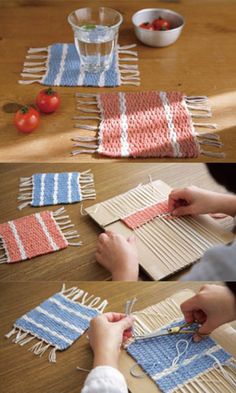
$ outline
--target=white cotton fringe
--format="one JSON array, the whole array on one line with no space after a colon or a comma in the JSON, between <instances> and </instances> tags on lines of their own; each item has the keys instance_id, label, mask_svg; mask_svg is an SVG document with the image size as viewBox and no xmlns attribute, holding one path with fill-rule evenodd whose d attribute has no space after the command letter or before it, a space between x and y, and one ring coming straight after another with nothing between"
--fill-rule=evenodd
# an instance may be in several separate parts
<instances>
[{"instance_id":1,"label":"white cotton fringe","mask_svg":"<svg viewBox=\"0 0 236 393\"><path fill-rule=\"evenodd\" d=\"M18 207L19 210L21 210L27 206L31 205L32 201L33 189L33 177L21 177L20 180L19 188L19 192L18 201L22 201Z\"/></svg>"},{"instance_id":2,"label":"white cotton fringe","mask_svg":"<svg viewBox=\"0 0 236 393\"><path fill-rule=\"evenodd\" d=\"M97 133L97 131L100 132L100 127L103 117L102 108L100 104L100 98L99 94L76 93L77 109L80 113L72 118L78 121L74 126L74 127L79 129ZM70 155L88 154L92 154L98 152L99 143L99 138L94 135L90 135L82 136L82 135L72 139L73 143L73 147L79 148L72 151ZM87 124L88 119L89 121L93 120L96 121L97 125L93 125Z\"/></svg>"},{"instance_id":3,"label":"white cotton fringe","mask_svg":"<svg viewBox=\"0 0 236 393\"><path fill-rule=\"evenodd\" d=\"M21 177L20 180L19 191L19 195L17 199L21 202L19 206L18 207L19 211L26 207L32 205L33 193L34 191L33 176L29 177ZM96 194L94 182L94 177L90 169L88 170L80 173L79 180L80 194L82 198L82 200L92 200L96 199Z\"/></svg>"},{"instance_id":4,"label":"white cotton fringe","mask_svg":"<svg viewBox=\"0 0 236 393\"><path fill-rule=\"evenodd\" d=\"M119 46L118 44L118 59L120 75L120 84L123 85L127 85L140 86L140 73L138 69L138 65L136 64L129 64L131 62L137 62L138 60L138 52L133 50L130 50L138 46L135 44L130 44L132 45ZM125 64L122 62L128 62L128 64Z\"/></svg>"},{"instance_id":5,"label":"white cotton fringe","mask_svg":"<svg viewBox=\"0 0 236 393\"><path fill-rule=\"evenodd\" d=\"M89 295L88 293L83 290L76 287L74 287L66 289L65 285L64 283L60 292L65 297L73 302L79 303L80 304L89 308L92 308L102 313L105 309L105 308L108 304L108 300L101 300L101 298L93 295Z\"/></svg>"},{"instance_id":6,"label":"white cotton fringe","mask_svg":"<svg viewBox=\"0 0 236 393\"><path fill-rule=\"evenodd\" d=\"M207 146L219 149L223 147L223 145L218 134L207 132L203 129L212 130L217 130L217 124L198 121L194 118L204 119L212 117L211 106L210 108L208 97L206 96L186 96L184 99L184 104L188 110L190 115L193 119L192 124L193 133L197 138L199 144L199 148L200 154L208 157L219 158L225 158L225 152L213 151L206 150L202 147Z\"/></svg>"},{"instance_id":7,"label":"white cotton fringe","mask_svg":"<svg viewBox=\"0 0 236 393\"><path fill-rule=\"evenodd\" d=\"M8 263L10 260L7 249L6 245L3 239L3 238L0 237L0 264Z\"/></svg>"},{"instance_id":8,"label":"white cotton fringe","mask_svg":"<svg viewBox=\"0 0 236 393\"><path fill-rule=\"evenodd\" d=\"M69 215L65 215L66 211L64 207L62 207L57 210L53 212L51 212L51 214L55 221L58 228L61 232L66 240L68 245L73 246L81 246L83 242L71 242L71 240L76 239L78 239L80 236L76 230L68 230L70 231L66 230L75 226L73 225L71 221Z\"/></svg>"},{"instance_id":9,"label":"white cotton fringe","mask_svg":"<svg viewBox=\"0 0 236 393\"><path fill-rule=\"evenodd\" d=\"M8 339L13 337L12 342L21 346L23 346L36 339L38 341L32 345L28 350L32 352L36 355L40 357L44 355L47 350L50 350L48 357L49 362L54 363L56 363L56 351L60 348L58 348L34 335L27 331L25 331L20 328L16 325L14 325L13 329L7 334L4 337ZM50 349L51 346L51 351Z\"/></svg>"},{"instance_id":10,"label":"white cotton fringe","mask_svg":"<svg viewBox=\"0 0 236 393\"><path fill-rule=\"evenodd\" d=\"M43 82L43 78L45 77L48 70L48 56L50 48L51 47L44 47L40 48L30 48L28 49L26 59L31 60L33 61L26 61L24 64L23 70L21 74L21 75L23 79L18 81L21 85L22 84L26 85L36 83L41 83ZM41 60L39 61L36 60Z\"/></svg>"}]
</instances>

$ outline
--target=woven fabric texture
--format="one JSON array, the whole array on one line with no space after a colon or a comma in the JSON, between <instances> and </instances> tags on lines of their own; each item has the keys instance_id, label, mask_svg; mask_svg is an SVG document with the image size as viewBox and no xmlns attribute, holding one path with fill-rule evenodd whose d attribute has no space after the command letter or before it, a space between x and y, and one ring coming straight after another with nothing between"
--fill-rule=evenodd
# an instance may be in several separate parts
<instances>
[{"instance_id":1,"label":"woven fabric texture","mask_svg":"<svg viewBox=\"0 0 236 393\"><path fill-rule=\"evenodd\" d=\"M72 345L74 341L78 339L88 328L91 319L99 314L99 311L93 308L75 302L67 298L62 293L57 293L23 316L16 320L14 326L22 331L27 332L58 349L62 351L66 349Z\"/></svg>"},{"instance_id":2,"label":"woven fabric texture","mask_svg":"<svg viewBox=\"0 0 236 393\"><path fill-rule=\"evenodd\" d=\"M167 335L133 342L128 346L127 351L164 393L170 393L176 388L185 384L195 377L202 373L214 368L215 360L208 354L212 354L223 365L232 359L232 356L228 353L210 337L205 338L199 343L195 343L192 339L192 334L178 335ZM172 365L173 361L177 354L176 345L180 339L186 339L189 343L186 353L182 355L176 365ZM184 321L167 325L171 327L178 325L182 325Z\"/></svg>"},{"instance_id":3,"label":"woven fabric texture","mask_svg":"<svg viewBox=\"0 0 236 393\"><path fill-rule=\"evenodd\" d=\"M102 118L99 130L99 141L98 152L106 156L115 157L187 157L193 158L200 154L199 147L194 131L191 116L184 100L184 94L177 92L153 92L123 93L108 93L99 95L100 109L102 114Z\"/></svg>"},{"instance_id":4,"label":"woven fabric texture","mask_svg":"<svg viewBox=\"0 0 236 393\"><path fill-rule=\"evenodd\" d=\"M122 219L123 222L130 228L134 230L135 229L147 223L157 217L164 214L164 215L169 213L168 205L168 201L163 201L165 202L160 202L137 212L130 215ZM169 219L168 215L164 218Z\"/></svg>"},{"instance_id":5,"label":"woven fabric texture","mask_svg":"<svg viewBox=\"0 0 236 393\"><path fill-rule=\"evenodd\" d=\"M5 249L7 258L6 262L9 263L17 262L32 258L36 256L56 251L67 247L68 243L62 232L53 217L53 213L48 211L34 214L0 224L0 237Z\"/></svg>"},{"instance_id":6,"label":"woven fabric texture","mask_svg":"<svg viewBox=\"0 0 236 393\"><path fill-rule=\"evenodd\" d=\"M103 72L91 73L93 72L86 72L81 66L80 58L74 44L61 43L57 43L45 48L30 48L26 57L28 59L32 59L32 61L25 62L23 71L21 75L23 79L18 82L22 84L28 84L37 82L44 85L51 86L84 86L107 87L115 87L123 84L137 84L139 80L138 76L132 76L135 75L139 75L138 66L134 65L131 71L130 69L130 61L137 60L137 52L129 51L118 46L115 49L110 68ZM120 54L122 54L129 53L128 64L126 68L126 57L123 63ZM124 71L132 74L131 75L123 76ZM131 45L126 47L129 48L136 45Z\"/></svg>"},{"instance_id":7,"label":"woven fabric texture","mask_svg":"<svg viewBox=\"0 0 236 393\"><path fill-rule=\"evenodd\" d=\"M73 203L76 202L80 202L82 199L80 183L80 173L76 172L69 173L51 173L33 174L33 185L32 206L42 206Z\"/></svg>"}]
</instances>

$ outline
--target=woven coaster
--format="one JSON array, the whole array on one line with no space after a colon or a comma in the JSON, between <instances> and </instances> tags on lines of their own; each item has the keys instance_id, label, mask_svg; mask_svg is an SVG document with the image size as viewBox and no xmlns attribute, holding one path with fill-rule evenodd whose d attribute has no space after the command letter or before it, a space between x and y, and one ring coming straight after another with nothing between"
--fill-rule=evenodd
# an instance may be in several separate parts
<instances>
[{"instance_id":1,"label":"woven coaster","mask_svg":"<svg viewBox=\"0 0 236 393\"><path fill-rule=\"evenodd\" d=\"M41 173L35 174L30 177L25 177L20 179L20 194L17 200L22 201L18 208L21 209L29 205L34 207L63 204L69 204L89 199L96 199L96 193L94 187L94 182L93 175L90 170L81 173L77 172L53 173Z\"/></svg>"},{"instance_id":2,"label":"woven coaster","mask_svg":"<svg viewBox=\"0 0 236 393\"><path fill-rule=\"evenodd\" d=\"M20 218L0 224L0 264L5 263L11 263L23 261L41 255L60 250L67 247L68 245L77 246L81 245L81 242L71 242L70 239L77 239L79 236L76 230L68 230L66 229L74 226L71 222L68 215L64 215L65 211L64 207L63 207L54 212L45 211Z\"/></svg>"},{"instance_id":3,"label":"woven coaster","mask_svg":"<svg viewBox=\"0 0 236 393\"><path fill-rule=\"evenodd\" d=\"M167 393L212 392L219 393L233 391L231 387L235 388L236 368L236 361L234 357L223 349L222 346L209 336L204 337L198 344L194 342L192 333L165 335L157 337L141 339L137 337L146 336L166 328L177 326L183 326L185 322L180 308L180 304L189 297L188 290L184 290L156 304L149 306L143 310L132 312L135 322L133 328L133 337L126 343L125 348L128 354L131 355L135 362L129 371L132 377L140 379L149 376L162 392ZM199 326L194 323L186 328L188 330L195 330Z\"/></svg>"},{"instance_id":4,"label":"woven coaster","mask_svg":"<svg viewBox=\"0 0 236 393\"><path fill-rule=\"evenodd\" d=\"M72 155L87 153L98 153L105 156L114 157L162 157L195 158L202 154L211 157L224 157L223 152L204 150L204 145L219 149L222 145L217 134L201 131L201 129L217 129L215 124L203 122L194 122L192 118L207 118L212 116L207 97L203 96L187 96L179 92L164 92L150 91L148 92L124 93L84 94L80 93L76 94L80 114L73 117L78 121L74 127L96 133L89 136L79 136L73 139L75 147L80 148L73 151ZM91 120L97 122L92 124Z\"/></svg>"},{"instance_id":5,"label":"woven coaster","mask_svg":"<svg viewBox=\"0 0 236 393\"><path fill-rule=\"evenodd\" d=\"M85 86L108 87L113 87L123 85L133 85L138 86L140 83L138 65L133 63L137 63L138 57L138 53L132 50L136 45L117 46L115 50L111 66L108 70L100 73L96 73L86 72L81 68L80 59L74 44L65 44L57 43L44 48L29 48L26 58L31 61L26 61L21 75L23 79L18 82L22 84L31 84L36 82L44 85L53 86Z\"/></svg>"},{"instance_id":6,"label":"woven coaster","mask_svg":"<svg viewBox=\"0 0 236 393\"><path fill-rule=\"evenodd\" d=\"M174 392L176 388L184 387L185 384L205 373L211 370L215 370L215 366L233 366L234 358L210 337L203 338L200 343L195 343L192 339L192 334L186 334L182 335L178 334L176 335L169 335L141 340L134 341L127 348L127 352L132 356L145 372L156 384L164 393L169 393ZM182 325L185 321L181 320L177 323L167 324L166 328Z\"/></svg>"},{"instance_id":7,"label":"woven coaster","mask_svg":"<svg viewBox=\"0 0 236 393\"><path fill-rule=\"evenodd\" d=\"M49 362L56 362L56 351L63 351L69 348L88 328L91 319L103 312L108 303L106 299L102 301L100 297L96 297L75 287L66 290L64 284L61 292L55 294L42 303L38 306L16 320L11 331L6 335L6 339L15 336L12 341L22 346L36 339L36 341L29 350L41 357L49 349Z\"/></svg>"}]
</instances>

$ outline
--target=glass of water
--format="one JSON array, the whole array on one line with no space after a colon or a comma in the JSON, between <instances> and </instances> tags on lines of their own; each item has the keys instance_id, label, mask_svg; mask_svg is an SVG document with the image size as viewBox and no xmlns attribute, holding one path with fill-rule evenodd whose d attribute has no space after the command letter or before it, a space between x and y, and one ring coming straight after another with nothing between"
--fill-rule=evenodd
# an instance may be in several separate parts
<instances>
[{"instance_id":1,"label":"glass of water","mask_svg":"<svg viewBox=\"0 0 236 393\"><path fill-rule=\"evenodd\" d=\"M98 8L82 8L74 11L68 16L68 20L74 32L74 40L77 51L80 57L81 65L85 71L92 72L102 72L108 69L111 65L112 60L115 48L117 44L119 28L123 21L123 17L118 11L105 7L100 7Z\"/></svg>"}]
</instances>

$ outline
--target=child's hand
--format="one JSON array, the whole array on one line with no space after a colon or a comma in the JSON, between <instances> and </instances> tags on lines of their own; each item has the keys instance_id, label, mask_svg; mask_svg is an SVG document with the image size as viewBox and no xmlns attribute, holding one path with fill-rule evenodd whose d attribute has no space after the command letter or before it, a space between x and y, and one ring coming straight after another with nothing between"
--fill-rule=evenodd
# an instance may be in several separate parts
<instances>
[{"instance_id":1,"label":"child's hand","mask_svg":"<svg viewBox=\"0 0 236 393\"><path fill-rule=\"evenodd\" d=\"M130 238L126 239L121 235L108 231L99 236L97 244L96 259L100 264L110 271L112 275L112 279L118 281L138 281L138 272L139 268L138 261L138 256L135 237L131 236Z\"/></svg>"},{"instance_id":2,"label":"child's hand","mask_svg":"<svg viewBox=\"0 0 236 393\"><path fill-rule=\"evenodd\" d=\"M228 194L224 194L213 192L199 188L195 186L179 189L174 189L169 195L168 205L169 209L173 216L195 215L213 213L223 213L234 216L236 213L236 196Z\"/></svg>"},{"instance_id":3,"label":"child's hand","mask_svg":"<svg viewBox=\"0 0 236 393\"><path fill-rule=\"evenodd\" d=\"M197 294L188 300L181 304L181 311L183 312L185 319L187 323L198 322L202 325L198 332L194 337L194 341L199 342L201 339L201 335L207 335L209 334L218 327L228 322L230 322L236 319L236 301L234 296L232 292L226 287L221 286L217 285L204 285Z\"/></svg>"},{"instance_id":4,"label":"child's hand","mask_svg":"<svg viewBox=\"0 0 236 393\"><path fill-rule=\"evenodd\" d=\"M93 350L94 354L94 367L106 365L118 368L118 364L120 349L122 342L126 339L131 335L129 330L132 326L134 322L133 316L125 316L125 314L115 313L106 313L95 318L91 320L89 331L89 336L90 344Z\"/></svg>"}]
</instances>

